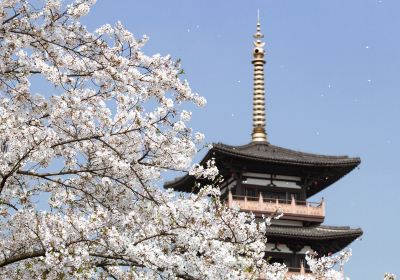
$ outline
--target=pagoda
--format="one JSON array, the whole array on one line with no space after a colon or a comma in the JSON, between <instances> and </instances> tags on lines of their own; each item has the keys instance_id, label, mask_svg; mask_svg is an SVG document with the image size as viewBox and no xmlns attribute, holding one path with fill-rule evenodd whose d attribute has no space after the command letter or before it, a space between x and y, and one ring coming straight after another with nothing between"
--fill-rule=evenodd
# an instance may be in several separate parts
<instances>
[{"instance_id":1,"label":"pagoda","mask_svg":"<svg viewBox=\"0 0 400 280\"><path fill-rule=\"evenodd\" d=\"M258 19L256 32L254 36L253 60L254 70L253 105L253 122L252 141L247 145L235 146L219 143L214 144L199 164L205 164L209 159L214 158L217 166L224 179L220 186L222 199L231 207L238 205L242 211L251 212L257 217L272 215L277 212L284 213L281 218L273 221L272 225L267 229L267 247L266 256L271 263L275 262L284 263L289 269L289 273L309 273L305 260L306 251L315 252L320 256L333 254L343 249L362 234L362 230L358 228L351 228L347 226L331 226L323 225L325 214L325 201L312 202L308 199L331 185L347 174L360 164L360 158L356 157L319 155L297 151L270 144L267 135L265 127L265 105L264 72L265 57L264 47L265 43L261 41L263 35L260 30L260 23ZM166 183L165 187L184 192L196 192L195 185L195 177L187 175Z\"/></svg>"}]
</instances>

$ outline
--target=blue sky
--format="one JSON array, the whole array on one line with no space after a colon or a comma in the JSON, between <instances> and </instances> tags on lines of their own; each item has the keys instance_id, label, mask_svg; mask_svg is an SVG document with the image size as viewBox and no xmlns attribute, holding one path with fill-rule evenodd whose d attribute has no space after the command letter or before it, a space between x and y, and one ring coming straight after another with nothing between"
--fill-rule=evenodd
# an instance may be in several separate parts
<instances>
[{"instance_id":1,"label":"blue sky","mask_svg":"<svg viewBox=\"0 0 400 280\"><path fill-rule=\"evenodd\" d=\"M400 40L399 34L400 20L400 1L394 0L293 0L213 1L207 0L133 1L123 0L113 1L99 0L91 12L83 21L91 29L105 23L114 23L119 20L138 37L145 33L151 38L144 50L147 54L161 53L182 59L185 75L194 90L208 99L208 105L202 110L194 110L192 126L195 130L204 132L208 142L221 142L229 144L247 144L250 140L251 124L252 76L251 54L252 36L255 30L257 7L261 12L262 30L265 35L267 57L266 76L267 129L271 143L293 149L324 154L360 156L362 160L361 167L311 199L318 201L321 195L325 197L327 204L326 224L360 226L364 231L363 239L352 244L353 256L344 270L353 279L382 279L385 270L400 275L400 269L398 232L400 228L398 215L400 211L399 188L400 131L399 127L400 113L399 83L400 79Z\"/></svg>"}]
</instances>

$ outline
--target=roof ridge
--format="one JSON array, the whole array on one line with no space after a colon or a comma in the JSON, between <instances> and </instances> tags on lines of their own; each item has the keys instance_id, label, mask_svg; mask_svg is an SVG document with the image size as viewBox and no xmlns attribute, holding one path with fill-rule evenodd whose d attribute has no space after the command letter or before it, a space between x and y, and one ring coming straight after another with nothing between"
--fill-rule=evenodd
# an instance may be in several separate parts
<instances>
[{"instance_id":1,"label":"roof ridge","mask_svg":"<svg viewBox=\"0 0 400 280\"><path fill-rule=\"evenodd\" d=\"M301 156L306 156L315 157L323 159L355 159L359 160L359 157L351 157L348 155L325 155L308 152L298 151L292 149L279 146L270 144L271 143L265 142L252 142L248 143L248 144L235 146L219 142L213 144L214 149L215 148L220 148L224 149L241 150L255 146L262 146L280 150L284 152L289 152L287 153L295 154Z\"/></svg>"}]
</instances>

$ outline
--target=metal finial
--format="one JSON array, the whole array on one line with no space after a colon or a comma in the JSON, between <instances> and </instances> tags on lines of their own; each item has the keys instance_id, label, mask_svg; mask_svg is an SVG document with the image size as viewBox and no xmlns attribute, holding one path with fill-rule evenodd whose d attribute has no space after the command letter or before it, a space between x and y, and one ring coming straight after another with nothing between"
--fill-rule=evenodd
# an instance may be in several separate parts
<instances>
[{"instance_id":1,"label":"metal finial","mask_svg":"<svg viewBox=\"0 0 400 280\"><path fill-rule=\"evenodd\" d=\"M264 66L265 62L264 57L264 48L265 43L260 40L264 37L261 32L259 11L258 9L257 16L258 19L256 32L253 36L256 40L254 41L253 58L252 63L254 66L254 71L253 106L253 123L252 142L267 142L267 134L265 130L265 104L264 81Z\"/></svg>"},{"instance_id":2,"label":"metal finial","mask_svg":"<svg viewBox=\"0 0 400 280\"><path fill-rule=\"evenodd\" d=\"M252 36L256 39L260 39L264 37L264 36L261 32L260 17L259 8L257 11L257 22L256 33Z\"/></svg>"}]
</instances>

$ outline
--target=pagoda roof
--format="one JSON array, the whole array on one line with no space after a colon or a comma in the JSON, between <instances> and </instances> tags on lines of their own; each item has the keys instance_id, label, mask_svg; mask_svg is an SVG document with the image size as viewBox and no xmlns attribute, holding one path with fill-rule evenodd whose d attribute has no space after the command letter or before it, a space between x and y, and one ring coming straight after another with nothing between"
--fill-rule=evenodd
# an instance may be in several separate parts
<instances>
[{"instance_id":1,"label":"pagoda roof","mask_svg":"<svg viewBox=\"0 0 400 280\"><path fill-rule=\"evenodd\" d=\"M340 226L342 227L334 226L320 225L318 226L305 227L289 226L269 226L266 233L268 242L276 242L301 245L308 245L316 251L322 256L331 253L335 253L341 250L363 234L362 228L351 228L347 226Z\"/></svg>"},{"instance_id":2,"label":"pagoda roof","mask_svg":"<svg viewBox=\"0 0 400 280\"><path fill-rule=\"evenodd\" d=\"M220 143L214 144L212 149L209 151L216 151L245 159L255 160L265 162L284 163L293 165L308 166L306 165L317 166L339 166L358 165L360 161L359 157L352 158L345 155L341 156L337 156L321 155L310 153L301 152L269 144L268 142L252 142L246 145L237 146L228 145Z\"/></svg>"},{"instance_id":3,"label":"pagoda roof","mask_svg":"<svg viewBox=\"0 0 400 280\"><path fill-rule=\"evenodd\" d=\"M235 146L218 143L214 144L199 164L203 165L211 158L215 158L217 165L221 172L226 167L226 163L233 165L245 167L248 171L271 172L278 174L307 177L312 176L313 181L310 185L307 191L307 197L312 196L341 178L361 163L360 158L356 157L350 157L345 155L339 156L321 155L297 151L269 144L268 142L252 142L245 145ZM164 184L166 188L172 188L176 190L189 192L193 191L194 179L192 176L186 175Z\"/></svg>"},{"instance_id":4,"label":"pagoda roof","mask_svg":"<svg viewBox=\"0 0 400 280\"><path fill-rule=\"evenodd\" d=\"M289 226L271 226L267 227L267 236L292 237L304 239L317 240L330 240L340 238L350 238L353 240L357 238L363 234L362 228L351 228L347 226L334 226L320 225L318 226L305 227Z\"/></svg>"}]
</instances>

